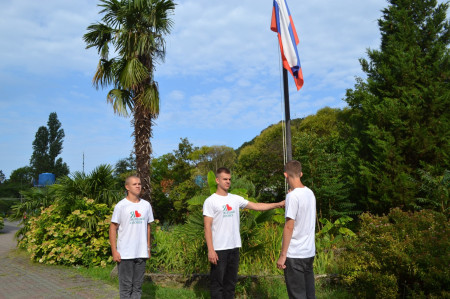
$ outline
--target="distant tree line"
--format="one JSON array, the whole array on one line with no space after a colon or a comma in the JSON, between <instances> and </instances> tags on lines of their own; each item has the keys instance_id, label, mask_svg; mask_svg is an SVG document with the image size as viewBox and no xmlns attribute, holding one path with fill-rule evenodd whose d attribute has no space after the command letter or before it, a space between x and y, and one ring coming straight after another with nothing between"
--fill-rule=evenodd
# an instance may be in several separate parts
<instances>
[{"instance_id":1,"label":"distant tree line","mask_svg":"<svg viewBox=\"0 0 450 299\"><path fill-rule=\"evenodd\" d=\"M49 114L47 125L39 127L35 135L35 139L32 143L33 151L30 161L30 165L18 168L12 171L8 180L3 176L0 187L0 197L20 197L19 190L25 190L38 183L39 174L44 173L50 173L54 174L56 178L65 176L69 174L69 167L59 156L62 152L65 134L61 123L58 119L56 111Z\"/></svg>"}]
</instances>

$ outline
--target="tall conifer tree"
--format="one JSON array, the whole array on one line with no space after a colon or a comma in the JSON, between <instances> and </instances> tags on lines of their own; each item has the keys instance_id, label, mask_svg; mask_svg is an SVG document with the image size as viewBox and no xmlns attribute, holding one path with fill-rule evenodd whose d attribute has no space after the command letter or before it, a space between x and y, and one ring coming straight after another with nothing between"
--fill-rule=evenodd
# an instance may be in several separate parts
<instances>
[{"instance_id":1,"label":"tall conifer tree","mask_svg":"<svg viewBox=\"0 0 450 299\"><path fill-rule=\"evenodd\" d=\"M441 174L449 168L450 138L449 116L450 106L450 91L449 87L450 71L449 49L450 31L449 22L446 17L448 3L439 4L434 0L389 0L390 5L383 12L383 16L378 22L381 33L381 45L379 50L368 50L368 60L361 59L362 70L367 74L367 80L359 79L354 89L347 91L346 100L351 108L350 117L350 137L347 150L349 175L354 187L352 194L367 209L381 213L393 206L409 207L418 192L417 180L420 168L435 174Z\"/></svg>"},{"instance_id":2,"label":"tall conifer tree","mask_svg":"<svg viewBox=\"0 0 450 299\"><path fill-rule=\"evenodd\" d=\"M63 176L69 174L69 169L66 163L62 162L62 158L56 158L62 151L63 138L65 137L64 131L61 127L61 124L57 117L56 112L51 112L46 126L41 126L36 133L33 143L33 153L29 163L32 168L36 180L39 174L47 172L55 174L56 177Z\"/></svg>"}]
</instances>

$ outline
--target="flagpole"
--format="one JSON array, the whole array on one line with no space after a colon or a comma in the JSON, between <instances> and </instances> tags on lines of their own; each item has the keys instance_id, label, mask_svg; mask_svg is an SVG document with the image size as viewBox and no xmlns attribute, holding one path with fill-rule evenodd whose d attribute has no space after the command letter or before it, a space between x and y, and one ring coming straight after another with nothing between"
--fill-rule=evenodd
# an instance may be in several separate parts
<instances>
[{"instance_id":1,"label":"flagpole","mask_svg":"<svg viewBox=\"0 0 450 299\"><path fill-rule=\"evenodd\" d=\"M291 135L290 114L289 92L288 85L288 78L287 71L283 66L283 78L284 96L285 112L286 142L286 154L287 160L288 162L292 160L292 150Z\"/></svg>"}]
</instances>

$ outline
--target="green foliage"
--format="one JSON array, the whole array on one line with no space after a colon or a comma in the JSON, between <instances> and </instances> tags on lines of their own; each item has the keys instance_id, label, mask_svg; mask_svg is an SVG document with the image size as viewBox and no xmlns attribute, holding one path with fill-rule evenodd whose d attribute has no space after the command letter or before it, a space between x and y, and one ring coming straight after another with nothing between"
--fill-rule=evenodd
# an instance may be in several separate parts
<instances>
[{"instance_id":1,"label":"green foliage","mask_svg":"<svg viewBox=\"0 0 450 299\"><path fill-rule=\"evenodd\" d=\"M33 169L29 166L24 166L26 167L21 167L12 171L8 180L11 183L19 183L24 186L32 186L33 178Z\"/></svg>"},{"instance_id":2,"label":"green foliage","mask_svg":"<svg viewBox=\"0 0 450 299\"><path fill-rule=\"evenodd\" d=\"M104 267L108 263L112 262L109 244L109 227L112 209L105 204L100 204L91 199L84 199L77 202L78 209L66 216L64 207L59 202L41 210L40 215L31 217L28 223L29 229L18 242L18 246L22 248L26 248L31 255L31 259L40 263L68 265L99 266Z\"/></svg>"},{"instance_id":3,"label":"green foliage","mask_svg":"<svg viewBox=\"0 0 450 299\"><path fill-rule=\"evenodd\" d=\"M206 247L203 234L203 218L201 210L190 214L187 224L181 225L177 225L164 230L160 226L153 229L154 244L150 261L150 269L152 272L183 273L187 274L196 273L205 273L209 265L205 247Z\"/></svg>"},{"instance_id":4,"label":"green foliage","mask_svg":"<svg viewBox=\"0 0 450 299\"><path fill-rule=\"evenodd\" d=\"M33 171L30 166L25 166L12 171L9 179L4 182L0 185L0 197L14 198L18 199L20 196L20 191L30 189L33 185Z\"/></svg>"},{"instance_id":5,"label":"green foliage","mask_svg":"<svg viewBox=\"0 0 450 299\"><path fill-rule=\"evenodd\" d=\"M236 174L242 177L251 178L252 182L255 186L256 192L256 197L262 202L271 202L278 200L282 200L285 193L283 170L284 163L282 141L282 127L281 123L267 128L249 144L239 150L238 161L236 165ZM292 120L292 135L295 135L298 129L299 120ZM293 145L293 153L295 150L295 145Z\"/></svg>"},{"instance_id":6,"label":"green foliage","mask_svg":"<svg viewBox=\"0 0 450 299\"><path fill-rule=\"evenodd\" d=\"M346 100L350 107L350 114L345 132L347 143L345 150L347 160L346 165L348 180L352 182L352 201L359 202L360 208L381 214L396 206L409 207L416 205L414 198L418 197L420 175L416 170L434 168L433 175L440 174L450 167L449 153L450 149L450 116L448 112L450 108L448 81L450 77L450 24L446 15L449 3L438 4L435 0L428 1L416 0L397 1L389 0L390 4L383 12L383 16L378 22L382 36L380 50L368 50L369 60L361 59L362 70L367 74L367 80L358 79L354 89L347 91Z\"/></svg>"},{"instance_id":7,"label":"green foliage","mask_svg":"<svg viewBox=\"0 0 450 299\"><path fill-rule=\"evenodd\" d=\"M343 275L343 281L360 297L394 298L398 296L423 297L444 297L449 296L450 274L448 267L450 260L449 249L449 221L445 215L428 210L412 213L404 212L397 208L392 210L387 216L373 216L368 213L361 214L361 228L356 238L346 243L345 250L339 258L340 271Z\"/></svg>"},{"instance_id":8,"label":"green foliage","mask_svg":"<svg viewBox=\"0 0 450 299\"><path fill-rule=\"evenodd\" d=\"M351 217L347 216L343 216L336 220L332 223L327 219L320 219L320 222L324 225L322 229L318 232L318 236L328 235L331 236L345 236L352 237L356 236L355 233L346 227L347 223L348 223L354 220Z\"/></svg>"},{"instance_id":9,"label":"green foliage","mask_svg":"<svg viewBox=\"0 0 450 299\"><path fill-rule=\"evenodd\" d=\"M220 146L217 145L213 146L204 146L192 152L191 157L190 155L191 160L195 161L197 170L199 174L204 175L210 171L214 172L220 167L227 167L228 169L232 169L235 163L236 158L236 154L233 148L222 145Z\"/></svg>"},{"instance_id":10,"label":"green foliage","mask_svg":"<svg viewBox=\"0 0 450 299\"><path fill-rule=\"evenodd\" d=\"M2 230L4 226L4 221L3 217L0 216L0 230Z\"/></svg>"},{"instance_id":11,"label":"green foliage","mask_svg":"<svg viewBox=\"0 0 450 299\"><path fill-rule=\"evenodd\" d=\"M444 213L448 213L449 208L450 186L450 171L446 169L442 175L434 176L429 172L422 169L419 169L418 171L420 175L420 181L416 183L420 184L420 189L419 197L416 198L416 202L413 202L413 209L419 210L423 208L428 209L432 209Z\"/></svg>"},{"instance_id":12,"label":"green foliage","mask_svg":"<svg viewBox=\"0 0 450 299\"><path fill-rule=\"evenodd\" d=\"M207 176L207 180L209 188L209 190L210 194L214 194L216 192L217 188L217 186L215 172L211 171L209 171Z\"/></svg>"},{"instance_id":13,"label":"green foliage","mask_svg":"<svg viewBox=\"0 0 450 299\"><path fill-rule=\"evenodd\" d=\"M136 161L135 157L131 154L130 153L129 157L121 159L120 160L116 162L114 169L114 177L118 178L120 185L124 185L127 177L136 173Z\"/></svg>"},{"instance_id":14,"label":"green foliage","mask_svg":"<svg viewBox=\"0 0 450 299\"><path fill-rule=\"evenodd\" d=\"M348 216L343 216L331 223L328 219L321 218L320 221L324 226L317 232L315 237L316 245L316 254L314 262L314 268L315 274L322 274L337 273L338 269L335 260L337 255L334 253L357 235L346 226L354 219Z\"/></svg>"},{"instance_id":15,"label":"green foliage","mask_svg":"<svg viewBox=\"0 0 450 299\"><path fill-rule=\"evenodd\" d=\"M256 195L256 190L255 186L250 180L245 177L241 177L233 175L232 176L232 187L230 190L231 193L240 195L244 197L255 197ZM244 192L245 196L242 195L237 193L238 191L236 190L244 190Z\"/></svg>"},{"instance_id":16,"label":"green foliage","mask_svg":"<svg viewBox=\"0 0 450 299\"><path fill-rule=\"evenodd\" d=\"M38 130L35 135L35 139L33 142L33 152L30 160L30 164L33 170L33 174L35 179L37 179L38 174L41 173L49 172L50 168L48 153L48 129L44 126L40 126Z\"/></svg>"},{"instance_id":17,"label":"green foliage","mask_svg":"<svg viewBox=\"0 0 450 299\"><path fill-rule=\"evenodd\" d=\"M178 146L178 149L173 151L173 153L166 154L152 160L152 174L151 178L152 188L152 196L155 200L152 204L155 214L162 222L179 223L183 223L186 219L186 214L187 208L186 201L194 196L201 188L194 183L194 164L190 157L197 148L190 143L187 138L182 138Z\"/></svg>"},{"instance_id":18,"label":"green foliage","mask_svg":"<svg viewBox=\"0 0 450 299\"><path fill-rule=\"evenodd\" d=\"M54 188L47 186L49 187L37 188L32 188L28 190L20 192L23 197L20 203L18 203L12 206L13 213L11 217L16 220L19 220L23 218L23 221L26 222L28 217L35 216L39 215L41 208L45 208L51 205L55 201L54 192Z\"/></svg>"},{"instance_id":19,"label":"green foliage","mask_svg":"<svg viewBox=\"0 0 450 299\"><path fill-rule=\"evenodd\" d=\"M338 127L342 125L341 116L343 112L338 109L332 109L327 107L318 111L316 115L311 115L304 119L300 125L300 130L293 138L293 143L296 149L293 154L293 158L302 163L303 173L302 182L314 191L316 199L318 217L333 220L345 215L354 215L359 213L355 206L357 205L349 199L349 191L344 176L343 160L345 156L342 146L342 140L339 134Z\"/></svg>"},{"instance_id":20,"label":"green foliage","mask_svg":"<svg viewBox=\"0 0 450 299\"><path fill-rule=\"evenodd\" d=\"M50 187L55 192L55 196L61 203L64 206L71 211L73 210L77 200L85 197L94 199L98 203L104 203L110 206L118 202L124 195L121 190L122 188L118 184L113 175L113 168L109 165L101 165L93 169L88 175L82 172L75 172L69 176L63 178L56 184Z\"/></svg>"},{"instance_id":21,"label":"green foliage","mask_svg":"<svg viewBox=\"0 0 450 299\"><path fill-rule=\"evenodd\" d=\"M30 165L33 171L34 178L36 179L40 173L45 173L47 172L55 174L56 177L60 177L69 174L69 169L66 163L62 162L62 158L56 158L62 151L63 139L65 135L57 116L56 112L51 112L46 126L41 126L36 133L33 143L33 153L30 160Z\"/></svg>"},{"instance_id":22,"label":"green foliage","mask_svg":"<svg viewBox=\"0 0 450 299\"><path fill-rule=\"evenodd\" d=\"M74 173L71 177L65 177L56 184L43 188L32 188L31 190L22 192L24 198L23 202L14 206L14 217L22 220L22 227L16 234L19 246L25 248L32 254L31 258L42 263L59 264L101 265L102 266L111 261L108 236L110 219L112 212L112 205L118 201L122 195L116 188L118 184L112 175L113 171L112 167L108 165L100 165L88 175L78 172Z\"/></svg>"},{"instance_id":23,"label":"green foliage","mask_svg":"<svg viewBox=\"0 0 450 299\"><path fill-rule=\"evenodd\" d=\"M5 216L7 216L11 214L12 212L12 206L17 203L18 199L12 198L0 198L0 215Z\"/></svg>"},{"instance_id":24,"label":"green foliage","mask_svg":"<svg viewBox=\"0 0 450 299\"><path fill-rule=\"evenodd\" d=\"M177 222L184 222L188 214L188 206L187 201L193 197L194 197L196 193L200 190L200 187L195 184L192 180L186 180L173 188L169 193L169 198L171 201L174 209L170 216L173 219Z\"/></svg>"}]
</instances>

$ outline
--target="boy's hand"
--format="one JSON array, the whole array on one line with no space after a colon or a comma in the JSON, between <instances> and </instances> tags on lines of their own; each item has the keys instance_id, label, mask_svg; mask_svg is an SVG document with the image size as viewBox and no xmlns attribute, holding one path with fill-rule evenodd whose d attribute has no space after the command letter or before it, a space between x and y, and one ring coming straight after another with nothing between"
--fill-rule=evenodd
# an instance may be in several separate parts
<instances>
[{"instance_id":1,"label":"boy's hand","mask_svg":"<svg viewBox=\"0 0 450 299\"><path fill-rule=\"evenodd\" d=\"M120 253L116 250L112 253L113 259L113 261L118 262L122 261L121 260L121 256Z\"/></svg>"},{"instance_id":2,"label":"boy's hand","mask_svg":"<svg viewBox=\"0 0 450 299\"><path fill-rule=\"evenodd\" d=\"M214 251L208 251L208 258L209 262L215 265L217 265L217 261L219 260L218 257L217 253Z\"/></svg>"},{"instance_id":3,"label":"boy's hand","mask_svg":"<svg viewBox=\"0 0 450 299\"><path fill-rule=\"evenodd\" d=\"M281 254L277 262L277 268L281 270L286 268L285 261L286 263L286 256L283 256Z\"/></svg>"}]
</instances>

